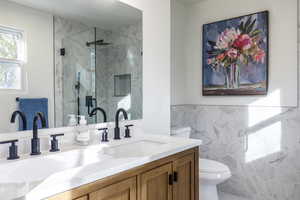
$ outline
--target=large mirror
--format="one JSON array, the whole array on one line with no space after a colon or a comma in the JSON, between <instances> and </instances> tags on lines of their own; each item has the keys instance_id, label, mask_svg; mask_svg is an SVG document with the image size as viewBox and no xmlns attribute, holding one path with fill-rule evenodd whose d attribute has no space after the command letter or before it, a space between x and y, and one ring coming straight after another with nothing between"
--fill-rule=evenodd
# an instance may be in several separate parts
<instances>
[{"instance_id":1,"label":"large mirror","mask_svg":"<svg viewBox=\"0 0 300 200\"><path fill-rule=\"evenodd\" d=\"M23 119L16 113L15 123L11 123L12 113L17 110L21 111L26 117L26 125L25 129L30 130L32 126L32 119L36 112L42 112L47 118L47 128L58 127L74 125L74 117L85 116L89 124L100 123L105 120L101 111L92 113L93 109L99 107L106 112L107 121L114 121L116 109L123 108L128 112L129 120L142 119L142 110L143 96L142 92L143 54L142 11L124 4L116 0L93 0L89 1L57 0L38 1L34 0L0 0L0 133L24 130Z\"/></svg>"}]
</instances>

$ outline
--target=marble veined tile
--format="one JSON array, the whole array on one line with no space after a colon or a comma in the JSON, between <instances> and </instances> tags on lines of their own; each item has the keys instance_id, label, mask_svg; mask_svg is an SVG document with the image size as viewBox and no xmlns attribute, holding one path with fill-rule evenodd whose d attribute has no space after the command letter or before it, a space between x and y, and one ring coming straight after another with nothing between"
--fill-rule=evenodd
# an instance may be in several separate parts
<instances>
[{"instance_id":1,"label":"marble veined tile","mask_svg":"<svg viewBox=\"0 0 300 200\"><path fill-rule=\"evenodd\" d=\"M282 108L267 108L223 106L182 105L184 106L171 106L171 125L174 127L183 127L188 126L192 128L192 138L203 140L203 144L200 148L200 153L201 157L217 160L229 166L233 176L227 181L219 186L222 191L239 196L243 196L255 200L300 200L300 136L299 132L300 128L300 112L298 109ZM248 141L246 136L248 133Z\"/></svg>"},{"instance_id":2,"label":"marble veined tile","mask_svg":"<svg viewBox=\"0 0 300 200\"><path fill-rule=\"evenodd\" d=\"M221 192L219 194L219 200L250 200L252 199L247 199L243 197L241 197L227 193Z\"/></svg>"}]
</instances>

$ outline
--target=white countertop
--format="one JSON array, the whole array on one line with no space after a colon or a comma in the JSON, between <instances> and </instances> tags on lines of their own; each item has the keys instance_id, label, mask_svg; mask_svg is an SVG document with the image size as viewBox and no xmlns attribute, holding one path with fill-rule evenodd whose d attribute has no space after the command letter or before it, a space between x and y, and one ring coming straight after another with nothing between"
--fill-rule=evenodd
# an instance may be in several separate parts
<instances>
[{"instance_id":1,"label":"white countertop","mask_svg":"<svg viewBox=\"0 0 300 200\"><path fill-rule=\"evenodd\" d=\"M57 153L44 153L40 156L35 157L29 156L24 156L20 159L14 161L0 160L0 194L1 200L17 199L40 200L60 193L95 181L142 165L174 154L201 145L201 140L196 140L156 135L142 134L129 139L123 139L118 141L112 140L111 142L92 145L84 147L78 146L72 146Z\"/></svg>"}]
</instances>

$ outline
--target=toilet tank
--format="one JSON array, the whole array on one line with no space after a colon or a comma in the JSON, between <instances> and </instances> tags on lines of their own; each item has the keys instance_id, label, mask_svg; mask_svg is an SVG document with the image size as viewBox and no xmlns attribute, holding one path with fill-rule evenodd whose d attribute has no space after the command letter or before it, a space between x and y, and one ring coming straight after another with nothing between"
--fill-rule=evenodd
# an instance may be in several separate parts
<instances>
[{"instance_id":1,"label":"toilet tank","mask_svg":"<svg viewBox=\"0 0 300 200\"><path fill-rule=\"evenodd\" d=\"M171 136L178 137L186 138L190 138L191 132L191 128L189 127L186 127L182 128L172 128L171 131Z\"/></svg>"}]
</instances>

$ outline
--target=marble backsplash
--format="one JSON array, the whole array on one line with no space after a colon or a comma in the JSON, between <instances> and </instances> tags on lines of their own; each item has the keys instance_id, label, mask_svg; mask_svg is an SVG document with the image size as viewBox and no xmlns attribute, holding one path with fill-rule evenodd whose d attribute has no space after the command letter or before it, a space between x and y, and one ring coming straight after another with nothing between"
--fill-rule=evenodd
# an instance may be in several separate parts
<instances>
[{"instance_id":1,"label":"marble backsplash","mask_svg":"<svg viewBox=\"0 0 300 200\"><path fill-rule=\"evenodd\" d=\"M219 190L255 200L300 200L300 140L300 112L297 108L263 107L251 107L217 106L183 105L181 106L172 106L171 111L172 127L181 127L190 126L192 129L192 138L202 139L204 144L201 148L201 157L212 159L222 162L229 166L232 172L232 178L226 182L220 185ZM248 133L248 140L246 136Z\"/></svg>"}]
</instances>

